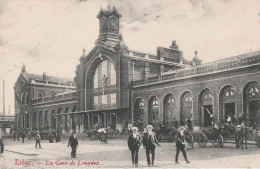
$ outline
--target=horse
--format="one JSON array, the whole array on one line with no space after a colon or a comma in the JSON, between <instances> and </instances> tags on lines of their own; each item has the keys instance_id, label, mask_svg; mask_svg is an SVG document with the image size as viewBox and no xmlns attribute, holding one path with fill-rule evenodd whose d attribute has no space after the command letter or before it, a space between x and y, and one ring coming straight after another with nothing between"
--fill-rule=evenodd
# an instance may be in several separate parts
<instances>
[{"instance_id":1,"label":"horse","mask_svg":"<svg viewBox=\"0 0 260 169\"><path fill-rule=\"evenodd\" d=\"M247 149L248 149L247 145L247 141L249 136L249 134L254 135L254 129L252 127L242 126L241 128L237 130L235 134L236 148L239 148L241 146L242 149L244 149L243 147L245 143L246 150Z\"/></svg>"}]
</instances>

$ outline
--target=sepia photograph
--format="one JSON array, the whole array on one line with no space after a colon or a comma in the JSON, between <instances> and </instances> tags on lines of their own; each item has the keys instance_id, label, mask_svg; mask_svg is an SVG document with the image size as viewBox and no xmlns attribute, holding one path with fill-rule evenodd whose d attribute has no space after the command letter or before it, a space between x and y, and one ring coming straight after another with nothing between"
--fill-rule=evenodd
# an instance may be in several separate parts
<instances>
[{"instance_id":1,"label":"sepia photograph","mask_svg":"<svg viewBox=\"0 0 260 169\"><path fill-rule=\"evenodd\" d=\"M0 169L99 168L260 168L260 94L260 0L255 0L0 0Z\"/></svg>"}]
</instances>

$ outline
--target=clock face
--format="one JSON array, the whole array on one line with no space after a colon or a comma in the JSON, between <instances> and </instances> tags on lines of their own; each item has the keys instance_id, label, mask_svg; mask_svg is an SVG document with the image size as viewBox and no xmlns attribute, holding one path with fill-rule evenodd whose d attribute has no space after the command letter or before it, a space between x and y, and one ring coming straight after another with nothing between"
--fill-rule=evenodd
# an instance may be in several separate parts
<instances>
[{"instance_id":1,"label":"clock face","mask_svg":"<svg viewBox=\"0 0 260 169\"><path fill-rule=\"evenodd\" d=\"M106 18L102 18L101 22L101 26L105 26L107 21Z\"/></svg>"},{"instance_id":2,"label":"clock face","mask_svg":"<svg viewBox=\"0 0 260 169\"><path fill-rule=\"evenodd\" d=\"M115 28L117 25L117 20L115 18L111 18L109 21L109 25L113 28Z\"/></svg>"}]
</instances>

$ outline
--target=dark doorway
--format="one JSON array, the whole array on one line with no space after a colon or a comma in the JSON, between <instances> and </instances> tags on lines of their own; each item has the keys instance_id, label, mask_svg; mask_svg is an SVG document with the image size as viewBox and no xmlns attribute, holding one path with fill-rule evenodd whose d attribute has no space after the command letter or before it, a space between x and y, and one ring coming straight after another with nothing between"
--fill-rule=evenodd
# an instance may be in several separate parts
<instances>
[{"instance_id":1,"label":"dark doorway","mask_svg":"<svg viewBox=\"0 0 260 169\"><path fill-rule=\"evenodd\" d=\"M252 126L256 127L258 130L260 127L260 100L253 100L249 102L249 125Z\"/></svg>"},{"instance_id":2,"label":"dark doorway","mask_svg":"<svg viewBox=\"0 0 260 169\"><path fill-rule=\"evenodd\" d=\"M112 129L116 129L116 114L111 114L111 125Z\"/></svg>"},{"instance_id":3,"label":"dark doorway","mask_svg":"<svg viewBox=\"0 0 260 169\"><path fill-rule=\"evenodd\" d=\"M93 120L93 125L94 127L97 123L98 125L98 115L94 115L92 116Z\"/></svg>"},{"instance_id":4,"label":"dark doorway","mask_svg":"<svg viewBox=\"0 0 260 169\"><path fill-rule=\"evenodd\" d=\"M226 103L224 104L225 108L225 115L224 113L225 117L225 121L228 122L226 121L228 118L228 116L231 117L231 121L234 119L235 115L235 103Z\"/></svg>"},{"instance_id":5,"label":"dark doorway","mask_svg":"<svg viewBox=\"0 0 260 169\"><path fill-rule=\"evenodd\" d=\"M212 110L212 105L205 105L203 106L204 112L204 127L208 127L212 125L212 118L210 116L212 113L213 115Z\"/></svg>"}]
</instances>

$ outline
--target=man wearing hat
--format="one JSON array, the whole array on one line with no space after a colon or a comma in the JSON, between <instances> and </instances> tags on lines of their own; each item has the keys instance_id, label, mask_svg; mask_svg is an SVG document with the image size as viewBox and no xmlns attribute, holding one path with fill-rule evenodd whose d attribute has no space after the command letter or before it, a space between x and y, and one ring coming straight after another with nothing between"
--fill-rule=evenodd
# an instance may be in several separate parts
<instances>
[{"instance_id":1,"label":"man wearing hat","mask_svg":"<svg viewBox=\"0 0 260 169\"><path fill-rule=\"evenodd\" d=\"M150 152L152 155L152 166L154 165L155 153L156 143L159 146L161 146L156 137L156 134L151 130L153 129L152 125L148 125L147 127L147 131L144 135L143 140L143 145L146 150L147 162L149 167L151 165L150 160L151 162L150 157Z\"/></svg>"},{"instance_id":2,"label":"man wearing hat","mask_svg":"<svg viewBox=\"0 0 260 169\"><path fill-rule=\"evenodd\" d=\"M78 141L76 136L76 132L74 131L73 130L72 134L69 139L68 146L68 147L71 146L72 151L71 152L71 156L72 158L76 158L76 152L78 144Z\"/></svg>"},{"instance_id":3,"label":"man wearing hat","mask_svg":"<svg viewBox=\"0 0 260 169\"><path fill-rule=\"evenodd\" d=\"M36 134L36 143L35 147L37 150L37 146L39 143L39 148L41 148L41 142L40 144L41 140L41 137L39 133L39 131L37 131Z\"/></svg>"},{"instance_id":4,"label":"man wearing hat","mask_svg":"<svg viewBox=\"0 0 260 169\"><path fill-rule=\"evenodd\" d=\"M188 161L187 155L185 149L185 145L186 143L184 131L185 131L185 127L181 126L178 129L179 133L177 134L176 149L175 163L178 164L179 164L178 159L180 150L183 154L184 158L186 162L186 163L190 163L190 161Z\"/></svg>"},{"instance_id":5,"label":"man wearing hat","mask_svg":"<svg viewBox=\"0 0 260 169\"><path fill-rule=\"evenodd\" d=\"M132 164L136 166L138 166L138 158L139 148L142 143L142 139L140 134L138 133L138 129L137 127L133 127L132 129L133 133L129 135L128 141L128 145L129 149L131 152L132 160Z\"/></svg>"}]
</instances>

